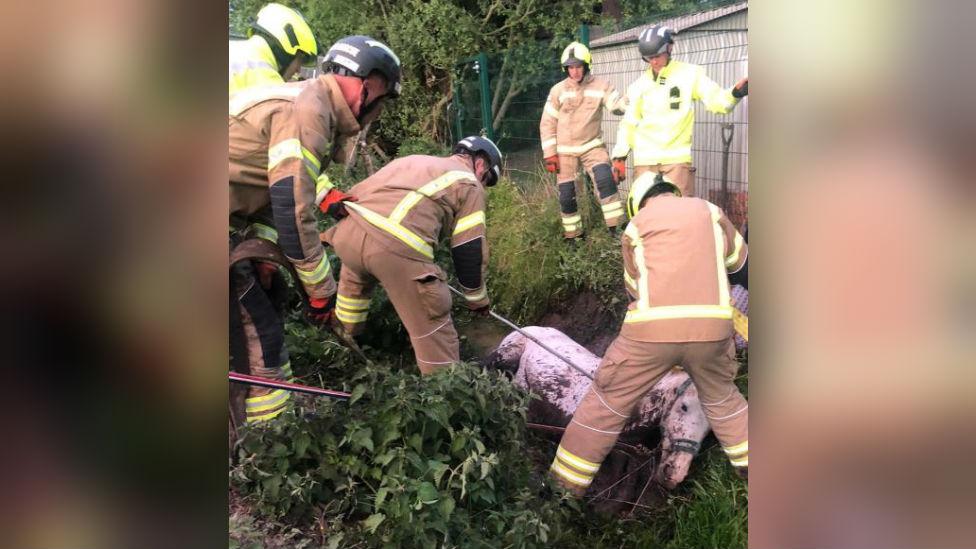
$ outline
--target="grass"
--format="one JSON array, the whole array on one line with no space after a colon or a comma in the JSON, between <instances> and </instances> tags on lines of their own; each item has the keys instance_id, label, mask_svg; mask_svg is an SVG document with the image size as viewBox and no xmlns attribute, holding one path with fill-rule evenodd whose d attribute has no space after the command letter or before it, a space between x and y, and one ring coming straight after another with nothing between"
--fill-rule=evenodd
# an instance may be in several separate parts
<instances>
[{"instance_id":1,"label":"grass","mask_svg":"<svg viewBox=\"0 0 976 549\"><path fill-rule=\"evenodd\" d=\"M608 310L619 302L623 285L619 239L610 235L604 225L600 211L594 204L591 193L578 193L580 210L587 236L582 242L571 244L563 240L558 202L553 185L535 183L521 184L505 181L490 191L487 216L488 238L490 253L488 286L494 308L521 324L533 323L555 305L584 290L590 291L604 299Z\"/></svg>"}]
</instances>

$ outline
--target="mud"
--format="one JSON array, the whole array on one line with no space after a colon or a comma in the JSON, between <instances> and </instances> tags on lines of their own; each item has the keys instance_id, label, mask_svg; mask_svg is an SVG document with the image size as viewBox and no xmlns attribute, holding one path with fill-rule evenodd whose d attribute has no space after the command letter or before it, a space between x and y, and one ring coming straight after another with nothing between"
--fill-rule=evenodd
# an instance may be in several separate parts
<instances>
[{"instance_id":1,"label":"mud","mask_svg":"<svg viewBox=\"0 0 976 549\"><path fill-rule=\"evenodd\" d=\"M602 356L618 332L625 305L622 303L616 313L608 311L597 296L591 292L582 292L563 302L554 303L552 307L535 325L555 328L564 333L595 355ZM511 332L510 328L498 320L488 317L471 316L468 318L456 319L456 326L461 342L461 358L484 364L506 336Z\"/></svg>"},{"instance_id":2,"label":"mud","mask_svg":"<svg viewBox=\"0 0 976 549\"><path fill-rule=\"evenodd\" d=\"M535 325L556 328L597 356L602 356L618 332L625 304L621 303L618 311L608 311L600 299L592 292L585 291L563 302L554 304L553 308L538 321Z\"/></svg>"}]
</instances>

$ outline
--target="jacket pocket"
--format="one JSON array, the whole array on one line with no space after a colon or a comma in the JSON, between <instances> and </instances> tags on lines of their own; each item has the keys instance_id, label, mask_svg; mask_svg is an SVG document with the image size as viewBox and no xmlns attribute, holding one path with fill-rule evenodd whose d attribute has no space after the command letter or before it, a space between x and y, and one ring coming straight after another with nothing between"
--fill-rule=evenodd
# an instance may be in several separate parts
<instances>
[{"instance_id":1,"label":"jacket pocket","mask_svg":"<svg viewBox=\"0 0 976 549\"><path fill-rule=\"evenodd\" d=\"M429 320L442 320L449 316L452 303L451 294L446 284L446 274L434 265L430 270L414 278L421 304Z\"/></svg>"}]
</instances>

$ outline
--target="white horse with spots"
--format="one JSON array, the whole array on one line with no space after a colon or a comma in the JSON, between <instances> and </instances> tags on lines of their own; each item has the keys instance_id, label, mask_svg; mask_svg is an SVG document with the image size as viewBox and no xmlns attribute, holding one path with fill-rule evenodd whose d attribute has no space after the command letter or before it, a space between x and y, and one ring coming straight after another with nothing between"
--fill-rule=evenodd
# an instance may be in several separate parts
<instances>
[{"instance_id":1,"label":"white horse with spots","mask_svg":"<svg viewBox=\"0 0 976 549\"><path fill-rule=\"evenodd\" d=\"M697 390L687 373L677 367L667 373L655 387L641 400L620 437L638 436L649 429L660 428L663 454L652 478L667 488L673 488L685 478L693 458L710 429L699 400ZM542 402L530 404L528 421L562 427L566 427L591 384L591 380L518 332L512 332L501 343L490 359L491 365L514 372L514 384L541 397ZM525 331L578 366L592 376L601 360L557 329L543 327L526 327Z\"/></svg>"}]
</instances>

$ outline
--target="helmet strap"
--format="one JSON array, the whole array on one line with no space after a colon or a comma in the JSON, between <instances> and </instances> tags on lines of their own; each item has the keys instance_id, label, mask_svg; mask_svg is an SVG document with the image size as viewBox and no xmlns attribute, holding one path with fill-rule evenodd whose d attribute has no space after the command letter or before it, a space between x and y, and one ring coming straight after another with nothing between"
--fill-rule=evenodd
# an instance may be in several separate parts
<instances>
[{"instance_id":1,"label":"helmet strap","mask_svg":"<svg viewBox=\"0 0 976 549\"><path fill-rule=\"evenodd\" d=\"M291 63L295 56L286 53L274 36L263 28L256 24L252 27L255 34L261 36L271 49L278 66L279 73L282 73Z\"/></svg>"},{"instance_id":2,"label":"helmet strap","mask_svg":"<svg viewBox=\"0 0 976 549\"><path fill-rule=\"evenodd\" d=\"M363 109L365 98L366 89L364 80L356 76L351 75L344 68L336 67L333 72L336 81L340 88L344 100L349 108L355 116L359 119L365 114Z\"/></svg>"}]
</instances>

